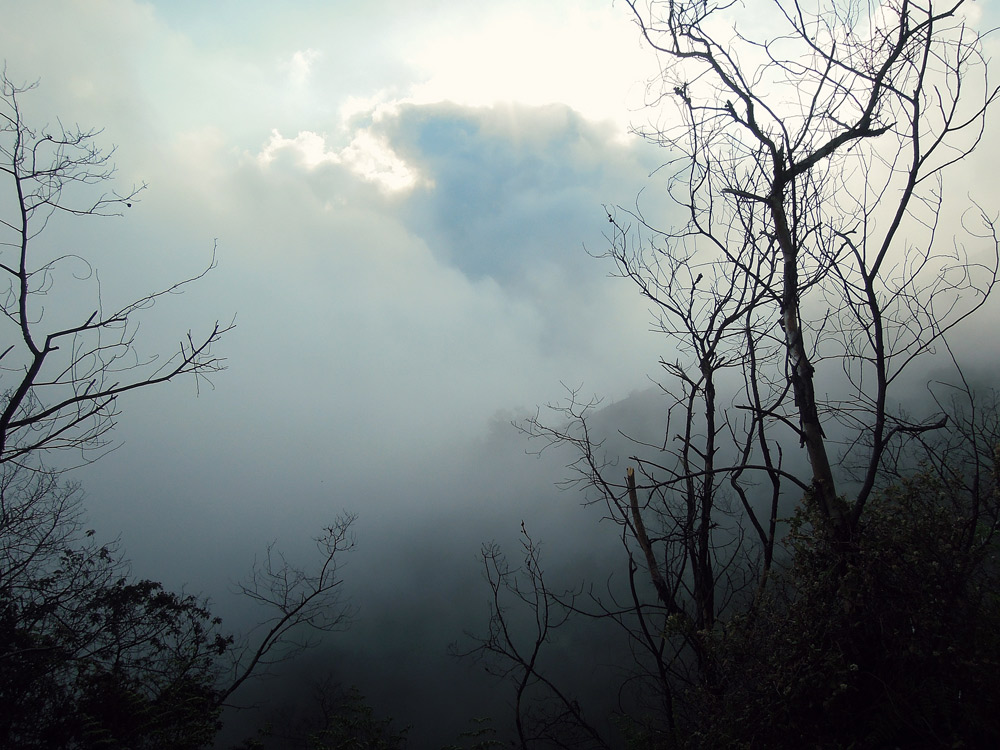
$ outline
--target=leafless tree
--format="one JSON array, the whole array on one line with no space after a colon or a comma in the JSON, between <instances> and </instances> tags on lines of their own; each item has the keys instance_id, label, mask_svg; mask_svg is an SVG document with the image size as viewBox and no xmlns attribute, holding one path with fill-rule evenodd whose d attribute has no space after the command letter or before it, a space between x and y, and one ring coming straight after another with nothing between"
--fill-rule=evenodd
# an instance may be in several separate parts
<instances>
[{"instance_id":1,"label":"leafless tree","mask_svg":"<svg viewBox=\"0 0 1000 750\"><path fill-rule=\"evenodd\" d=\"M39 237L60 218L114 217L133 205L144 185L122 192L101 192L115 174L111 151L100 150L97 130L33 128L25 118L20 100L36 86L16 84L4 71L0 79L0 265L9 285L0 291L5 340L0 355L0 668L6 713L0 735L20 746L65 746L80 731L122 732L121 718L100 702L125 697L146 712L122 746L202 747L215 734L217 713L251 676L313 644L307 632L331 631L348 625L350 608L339 600L338 564L353 545L352 514L341 515L316 541L320 557L314 568L295 567L271 546L239 592L270 610L261 624L239 642L219 632L220 623L200 597L167 593L156 581L136 580L116 544L98 544L84 525L80 488L43 459L48 451L77 448L88 461L108 447L119 395L191 374L199 385L225 364L211 349L232 326L215 323L202 337L188 332L173 354L142 356L138 346L139 317L163 297L180 292L215 266L108 312L104 309L95 270L83 256L55 251ZM80 318L74 320L72 290L57 305L46 304L67 278L95 281L96 294ZM166 739L163 728L195 732L196 737ZM53 715L49 723L37 721L33 714Z\"/></svg>"},{"instance_id":2,"label":"leafless tree","mask_svg":"<svg viewBox=\"0 0 1000 750\"><path fill-rule=\"evenodd\" d=\"M515 686L514 715L518 745L524 749L537 746L557 747L608 748L600 731L589 722L580 704L571 691L566 690L551 679L541 661L545 646L573 612L576 596L572 591L556 596L546 584L539 546L521 524L523 565L513 568L496 542L484 545L482 555L485 574L492 593L488 631L470 651L455 651L459 656L474 656L482 660L490 672L511 679Z\"/></svg>"},{"instance_id":3,"label":"leafless tree","mask_svg":"<svg viewBox=\"0 0 1000 750\"><path fill-rule=\"evenodd\" d=\"M981 33L967 20L965 0L937 3L798 0L626 1L634 20L663 67L648 89L653 120L637 132L663 147L671 159L664 165L672 224L654 226L639 200L633 208L609 208L609 258L652 305L657 327L673 352L662 360L666 418L661 440L635 436L629 443L627 471L607 458L592 420L595 403L577 397L521 425L528 435L577 450L576 474L618 525L628 558L632 600L600 602L589 614L617 619L637 646L642 672L663 698L667 736L673 731L674 687L694 678L712 692L714 671L709 648L724 613L751 613L766 587L780 543L779 508L808 507L819 532L847 556L862 532L865 507L908 450L917 450L948 424L948 408L930 408L913 416L898 405L921 365L947 346L947 334L981 308L996 284L1000 257L996 216L946 183L946 176L981 144L988 111L1000 92L990 76ZM959 434L964 446L975 445L969 464L973 483L995 475L995 446Z\"/></svg>"},{"instance_id":4,"label":"leafless tree","mask_svg":"<svg viewBox=\"0 0 1000 750\"><path fill-rule=\"evenodd\" d=\"M40 236L52 220L65 216L82 218L119 215L135 202L144 185L122 192L99 192L114 177L113 150L103 152L97 142L100 131L61 127L54 129L33 127L24 116L20 99L36 86L15 84L5 71L0 76L0 164L4 193L12 199L0 212L0 272L7 275L8 285L0 294L6 343L0 353L0 463L25 460L27 456L62 448L76 448L88 453L106 446L118 412L117 399L121 394L188 375L201 379L223 369L223 360L212 353L212 347L230 327L216 322L203 337L187 333L171 356L144 356L138 351L136 338L140 313L207 273L209 269L109 311L104 309L99 294L78 320L67 320L65 312L46 306L62 269L73 264L84 269L83 278L94 275L90 262L78 255L53 253L42 247ZM78 269L72 275L82 281Z\"/></svg>"},{"instance_id":5,"label":"leafless tree","mask_svg":"<svg viewBox=\"0 0 1000 750\"><path fill-rule=\"evenodd\" d=\"M315 540L320 557L317 565L304 568L293 565L272 545L267 548L263 560L255 563L248 579L239 585L239 593L262 606L271 614L243 640L234 656L231 683L220 692L220 703L225 702L251 676L260 674L269 666L288 659L317 642L309 636L346 629L351 620L351 608L339 600L339 588L342 580L338 574L338 567L344 554L354 548L354 537L351 528L356 516L344 513Z\"/></svg>"},{"instance_id":6,"label":"leafless tree","mask_svg":"<svg viewBox=\"0 0 1000 750\"><path fill-rule=\"evenodd\" d=\"M952 210L943 188L946 170L968 156L983 138L986 112L999 93L989 78L980 35L963 19L963 2L916 4L903 0L885 4L788 2L778 1L750 5L742 15L734 3L629 2L644 37L666 60L655 96L676 105L676 124L643 132L681 155L671 182L671 197L688 214L683 226L657 234L653 252L671 255L689 242L714 261L716 277L753 276L769 309L760 312L781 326L782 351L769 402L744 407L793 428L809 459L811 498L836 537L850 538L874 487L884 459L896 441L936 426L938 417L912 423L892 415L891 392L914 361L931 350L949 330L980 308L997 280L997 240L993 217L973 203L961 242L940 229ZM830 462L839 458L823 424L839 422L838 440L861 460L861 487L845 504ZM633 259L612 251L624 274L644 274ZM750 245L749 258L733 251ZM777 272L761 275L758 263ZM978 240L973 252L964 243Z\"/></svg>"}]
</instances>

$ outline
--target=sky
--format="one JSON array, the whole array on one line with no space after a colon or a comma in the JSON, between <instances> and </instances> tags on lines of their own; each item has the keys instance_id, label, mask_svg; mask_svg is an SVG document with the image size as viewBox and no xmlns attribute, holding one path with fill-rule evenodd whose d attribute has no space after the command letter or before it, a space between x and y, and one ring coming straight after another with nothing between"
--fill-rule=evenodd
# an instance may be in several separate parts
<instances>
[{"instance_id":1,"label":"sky","mask_svg":"<svg viewBox=\"0 0 1000 750\"><path fill-rule=\"evenodd\" d=\"M182 487L185 511L267 517L276 498L318 493L373 519L420 511L369 486L436 461L451 466L457 448L488 437L496 422L562 396L564 382L615 400L646 386L656 349L644 303L624 284L608 283L609 264L587 256L606 250L604 204L633 201L658 163L659 151L628 135L631 98L653 68L622 8L603 3L492 3L485 9L460 3L101 2L11 3L1 38L9 77L40 84L23 102L32 121L102 128L101 143L116 147L117 186L149 185L126 217L55 225L42 241L78 248L99 270L106 305L202 271L216 250L217 268L181 297L167 299L143 321L146 353L173 346L177 336L235 318L236 327L217 349L230 367L196 397L193 381L129 398L118 430L124 446L86 475L93 513L118 469L149 461L149 484ZM135 517L165 519L175 515L159 503L137 502ZM363 502L351 497L361 476L369 487ZM120 519L128 542L140 530Z\"/></svg>"},{"instance_id":2,"label":"sky","mask_svg":"<svg viewBox=\"0 0 1000 750\"><path fill-rule=\"evenodd\" d=\"M655 170L665 159L662 151L630 134L630 126L646 121L645 83L659 69L622 4L603 0L412 1L97 0L1 1L0 44L9 78L40 83L22 102L29 121L101 128L100 143L116 147L117 186L148 185L124 218L54 223L40 241L50 249L71 247L98 268L105 305L126 301L202 271L215 258L218 267L182 295L165 298L144 318L140 351L168 352L187 331L207 331L216 320L237 323L217 347L229 366L209 388L184 380L126 399L116 432L118 449L79 472L92 522L107 537L120 536L138 574L211 596L226 610L231 585L270 540L296 552L341 509L357 512L358 549L344 573L361 609L345 660L357 670L391 652L397 674L412 657L410 677L348 680L404 703L414 674L443 667L445 646L479 624L455 616L413 624L457 600L486 603L475 559L482 541L515 539L521 519L530 518L553 551L603 543L606 534L564 520L579 511L580 497L552 488L566 473L564 457L535 458L510 422L578 387L611 403L648 388L662 353L645 303L628 283L608 278L610 262L592 257L607 250L605 204L633 205L641 191L651 216L664 215ZM968 183L985 185L996 172L995 157L968 166Z\"/></svg>"}]
</instances>

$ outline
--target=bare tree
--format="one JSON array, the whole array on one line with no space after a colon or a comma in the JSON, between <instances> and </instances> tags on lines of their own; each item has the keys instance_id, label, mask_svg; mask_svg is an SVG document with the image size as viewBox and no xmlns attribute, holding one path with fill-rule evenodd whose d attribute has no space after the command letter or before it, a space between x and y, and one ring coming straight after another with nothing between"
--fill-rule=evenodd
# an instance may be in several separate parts
<instances>
[{"instance_id":1,"label":"bare tree","mask_svg":"<svg viewBox=\"0 0 1000 750\"><path fill-rule=\"evenodd\" d=\"M0 209L0 269L9 282L0 295L5 342L0 353L0 676L5 715L0 727L2 741L26 747L68 746L86 739L132 747L203 747L215 735L222 706L251 676L313 644L307 633L346 627L351 610L339 600L338 562L353 545L351 514L340 516L316 541L320 556L315 568L296 568L271 546L239 592L271 610L266 619L240 642L219 632L220 622L199 597L169 593L154 581L135 579L116 544L100 545L84 527L79 487L43 460L48 451L77 448L88 461L109 444L121 394L191 375L199 385L225 364L211 349L232 326L216 323L201 337L188 332L173 354L143 356L137 338L140 314L166 295L178 293L213 267L108 312L104 309L94 268L81 255L53 252L39 236L58 219L113 216L132 206L144 185L122 192L100 192L115 175L111 152L99 149L96 130L32 128L23 114L20 98L36 86L18 84L0 73L0 181L6 203ZM73 319L72 292L58 305L45 305L65 277L95 281L96 294L80 318Z\"/></svg>"},{"instance_id":2,"label":"bare tree","mask_svg":"<svg viewBox=\"0 0 1000 750\"><path fill-rule=\"evenodd\" d=\"M344 554L355 546L351 528L356 516L344 513L315 540L320 556L317 567L303 568L294 566L272 545L267 548L263 561L255 563L248 579L239 585L239 592L248 599L262 605L272 614L254 629L260 636L249 634L240 645L234 659L230 684L221 691L219 700L222 704L251 676L258 675L269 666L288 659L317 642L309 635L346 629L350 623L352 610L339 599L339 588L342 581L338 574L338 565Z\"/></svg>"},{"instance_id":3,"label":"bare tree","mask_svg":"<svg viewBox=\"0 0 1000 750\"><path fill-rule=\"evenodd\" d=\"M619 621L635 645L641 681L660 695L668 745L676 741L674 714L690 685L722 701L714 645L737 615L754 618L782 543L778 509L803 508L842 566L849 566L864 533L865 509L907 455L936 443L934 435L949 426L949 409L929 398L915 416L899 407L919 368L947 344L947 334L981 308L996 285L1000 255L995 216L945 183L947 175L979 146L998 88L990 77L981 34L965 17L965 0L937 3L796 0L627 1L644 40L657 52L663 70L647 88L656 120L638 131L671 154L664 168L673 224L653 227L640 201L632 208L609 208L609 258L652 304L656 325L673 352L662 359L666 421L660 439L625 435L629 446L605 458L604 433L594 427L594 403L577 397L521 425L530 436L576 449L575 471L618 526L628 559L631 596L597 598L587 614ZM963 513L970 510L968 544L990 544L974 514L988 505L994 525L995 496L974 489L995 477L995 445L972 422L952 422L965 453ZM627 455L631 465L623 472L616 455Z\"/></svg>"},{"instance_id":4,"label":"bare tree","mask_svg":"<svg viewBox=\"0 0 1000 750\"><path fill-rule=\"evenodd\" d=\"M687 245L708 256L714 277L750 276L761 285L764 318L780 324L782 347L773 389L762 405L742 404L773 423L791 427L804 448L811 468L810 496L834 535L845 540L853 534L886 456L898 441L940 424L937 416L911 423L892 414L891 393L906 371L953 327L981 307L997 278L997 240L993 218L973 203L961 243L939 229L951 216L943 187L946 170L969 155L982 140L986 113L999 91L990 80L979 34L964 21L962 1L920 5L901 0L882 5L775 1L752 6L741 16L735 3L628 3L645 38L666 60L655 94L661 103L673 100L678 123L643 132L680 155L670 188L671 197L688 214L684 225L657 234L653 252L674 256ZM845 504L831 464L846 447L860 463L861 486ZM633 258L611 251L624 274L644 274ZM824 425L839 422L835 447ZM765 15L768 23L753 23L750 14ZM971 254L964 249L969 241L982 240ZM776 273L760 274L760 262ZM750 246L748 257L733 250Z\"/></svg>"},{"instance_id":5,"label":"bare tree","mask_svg":"<svg viewBox=\"0 0 1000 750\"><path fill-rule=\"evenodd\" d=\"M205 336L195 337L190 331L180 342L176 352L165 357L140 355L136 345L139 314L165 295L177 293L208 270L153 292L111 311L104 310L99 294L79 320L71 321L46 306L60 268L73 262L85 269L84 277L94 274L89 262L76 254L50 254L41 248L39 237L53 219L62 216L80 217L113 216L132 206L144 185L122 192L95 192L114 177L113 151L102 151L96 142L99 131L76 128L32 128L22 113L21 97L35 87L15 84L4 71L0 78L0 173L13 203L0 214L0 272L6 274L8 287L0 292L6 343L0 354L0 462L22 461L29 455L66 447L89 451L104 447L118 412L117 399L121 394L188 375L201 379L223 369L223 360L212 353L212 347L230 327L216 322Z\"/></svg>"},{"instance_id":6,"label":"bare tree","mask_svg":"<svg viewBox=\"0 0 1000 750\"><path fill-rule=\"evenodd\" d=\"M488 632L471 651L456 653L461 656L475 656L483 661L489 671L512 680L514 684L514 715L518 745L525 750L533 746L599 748L609 747L599 731L589 722L577 700L549 677L542 664L542 654L545 646L573 611L576 596L571 592L557 596L546 586L539 545L533 540L522 523L521 529L523 557L523 566L512 567L498 545L494 543L483 545L482 556L486 578L492 591ZM521 622L522 612L526 614L528 622Z\"/></svg>"}]
</instances>

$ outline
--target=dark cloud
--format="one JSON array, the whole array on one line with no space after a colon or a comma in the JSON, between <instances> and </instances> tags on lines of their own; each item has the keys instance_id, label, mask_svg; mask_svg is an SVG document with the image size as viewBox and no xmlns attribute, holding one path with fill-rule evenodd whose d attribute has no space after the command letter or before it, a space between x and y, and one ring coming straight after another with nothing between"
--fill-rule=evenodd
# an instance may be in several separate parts
<instances>
[{"instance_id":1,"label":"dark cloud","mask_svg":"<svg viewBox=\"0 0 1000 750\"><path fill-rule=\"evenodd\" d=\"M647 177L660 155L634 141L627 145L616 139L612 125L589 122L565 105L530 107L513 104L477 109L442 102L435 105L407 105L377 125L404 159L415 166L432 187L416 190L401 211L402 220L440 256L474 280L488 276L506 285L527 285L530 274L545 263L560 266L567 274L579 273L582 247L587 241L599 245L603 216L600 207L626 194Z\"/></svg>"}]
</instances>

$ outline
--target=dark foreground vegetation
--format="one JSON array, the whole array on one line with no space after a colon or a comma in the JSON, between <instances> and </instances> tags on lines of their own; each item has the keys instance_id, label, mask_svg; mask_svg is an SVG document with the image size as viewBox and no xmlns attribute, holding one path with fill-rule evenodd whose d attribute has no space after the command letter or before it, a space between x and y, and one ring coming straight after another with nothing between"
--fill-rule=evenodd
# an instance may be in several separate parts
<instances>
[{"instance_id":1,"label":"dark foreground vegetation","mask_svg":"<svg viewBox=\"0 0 1000 750\"><path fill-rule=\"evenodd\" d=\"M629 2L642 35L665 63L649 92L665 123L642 134L665 146L669 226L653 227L641 208L608 208L608 258L650 303L665 341L661 385L663 424L655 434L635 434L577 395L518 426L544 448L557 443L574 451L573 476L622 542L621 566L599 583L553 589L526 519L521 564L512 564L495 543L482 550L492 613L484 631L456 648L507 679L513 717L477 722L452 747L802 748L989 747L1000 745L1000 546L1000 407L991 382L974 382L952 347L995 287L998 269L997 213L946 187L946 179L979 146L995 96L980 31L966 24L963 4L768 2L724 2ZM65 310L43 302L65 283L87 284L87 260L44 249L37 239L50 221L117 214L133 206L143 188L104 193L114 169L92 131L35 129L22 114L21 101L32 89L5 76L0 81L0 171L5 182L0 269L6 278L0 351L0 748L203 748L215 743L223 711L256 674L350 623L351 609L339 598L338 564L354 543L348 514L319 533L314 567L297 569L269 548L240 587L262 610L260 626L244 636L227 633L204 601L134 575L120 551L86 528L79 491L64 466L98 457L108 445L122 395L182 377L209 378L225 366L213 350L230 326L217 324L158 359L137 350L137 322L157 300L200 276L120 305L68 296ZM358 693L330 684L320 691L311 719L245 739L241 747L405 748L407 732L376 714ZM572 642L576 622L598 622L629 648L605 687L614 711L584 706L550 652Z\"/></svg>"}]
</instances>

